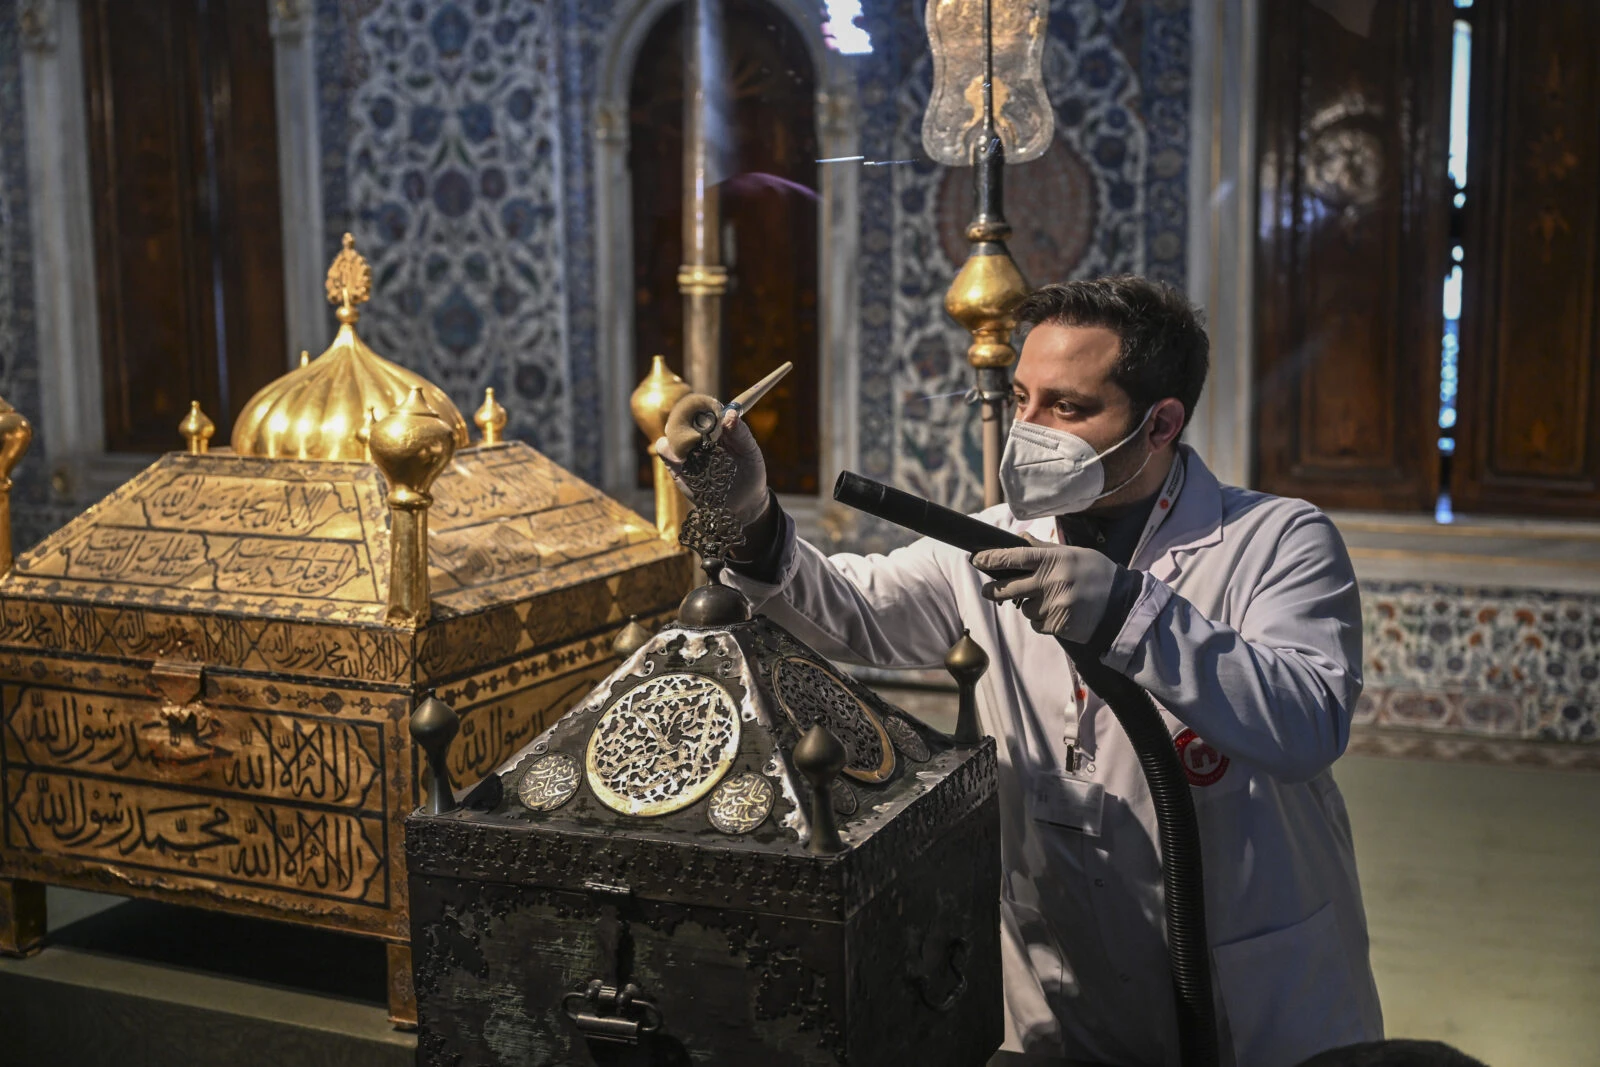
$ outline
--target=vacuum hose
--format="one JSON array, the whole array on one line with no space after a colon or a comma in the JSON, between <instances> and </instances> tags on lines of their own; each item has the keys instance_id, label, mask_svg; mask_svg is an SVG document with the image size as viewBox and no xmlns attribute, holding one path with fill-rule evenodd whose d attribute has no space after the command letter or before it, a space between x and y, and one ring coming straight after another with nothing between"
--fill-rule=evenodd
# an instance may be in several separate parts
<instances>
[{"instance_id":1,"label":"vacuum hose","mask_svg":"<svg viewBox=\"0 0 1600 1067\"><path fill-rule=\"evenodd\" d=\"M1106 702L1121 725L1138 758L1152 797L1162 858L1165 914L1170 964L1175 993L1181 1060L1184 1067L1217 1067L1219 1057L1206 930L1200 838L1192 794L1166 725L1143 687L1102 663L1083 646L1063 640L1059 642L1072 660L1082 680ZM834 489L835 500L969 553L991 548L1026 547L1029 543L1019 536L851 472L843 472Z\"/></svg>"}]
</instances>

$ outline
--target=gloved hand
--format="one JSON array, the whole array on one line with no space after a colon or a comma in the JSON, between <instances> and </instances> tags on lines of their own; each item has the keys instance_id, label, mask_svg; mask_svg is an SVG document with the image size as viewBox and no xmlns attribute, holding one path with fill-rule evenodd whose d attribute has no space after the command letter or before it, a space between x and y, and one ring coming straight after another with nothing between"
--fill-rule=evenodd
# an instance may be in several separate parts
<instances>
[{"instance_id":1,"label":"gloved hand","mask_svg":"<svg viewBox=\"0 0 1600 1067\"><path fill-rule=\"evenodd\" d=\"M1087 644L1104 617L1119 568L1114 562L1093 549L1042 543L1028 547L983 550L973 555L971 563L980 570L999 577L986 584L981 594L992 601L1014 601L1037 631L1080 644Z\"/></svg>"},{"instance_id":2,"label":"gloved hand","mask_svg":"<svg viewBox=\"0 0 1600 1067\"><path fill-rule=\"evenodd\" d=\"M765 514L769 505L769 496L764 458L751 432L734 411L723 416L723 430L720 440L738 466L729 490L727 507L742 526L749 526ZM693 502L693 495L682 479L682 459L674 454L666 436L662 436L655 442L654 450L663 460L681 491Z\"/></svg>"}]
</instances>

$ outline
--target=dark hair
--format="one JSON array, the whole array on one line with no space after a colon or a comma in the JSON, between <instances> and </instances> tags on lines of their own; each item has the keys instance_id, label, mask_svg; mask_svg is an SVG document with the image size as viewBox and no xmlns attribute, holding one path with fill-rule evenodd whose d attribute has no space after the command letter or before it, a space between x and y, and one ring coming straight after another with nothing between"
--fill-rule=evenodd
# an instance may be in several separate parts
<instances>
[{"instance_id":1,"label":"dark hair","mask_svg":"<svg viewBox=\"0 0 1600 1067\"><path fill-rule=\"evenodd\" d=\"M1115 275L1096 279L1047 284L1035 290L1016 307L1017 324L1031 326L1043 323L1071 326L1107 328L1118 336L1121 348L1109 378L1134 400L1136 418L1151 405L1171 396L1182 403L1187 428L1204 385L1209 365L1209 341L1203 326L1203 315L1181 292L1168 285L1132 275Z\"/></svg>"}]
</instances>

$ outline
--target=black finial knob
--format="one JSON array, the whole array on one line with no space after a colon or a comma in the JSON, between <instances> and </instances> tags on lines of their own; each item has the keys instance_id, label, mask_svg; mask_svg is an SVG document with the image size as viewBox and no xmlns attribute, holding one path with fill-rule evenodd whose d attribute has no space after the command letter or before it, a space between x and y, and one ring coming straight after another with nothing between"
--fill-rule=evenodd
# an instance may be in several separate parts
<instances>
[{"instance_id":1,"label":"black finial knob","mask_svg":"<svg viewBox=\"0 0 1600 1067\"><path fill-rule=\"evenodd\" d=\"M843 850L844 846L837 827L832 803L831 788L846 764L847 752L838 739L821 724L816 724L809 729L792 751L795 766L811 786L810 837L807 847L811 853L830 854Z\"/></svg>"},{"instance_id":2,"label":"black finial knob","mask_svg":"<svg viewBox=\"0 0 1600 1067\"><path fill-rule=\"evenodd\" d=\"M449 746L459 730L460 720L456 712L447 704L431 694L418 704L410 719L409 730L415 742L422 748L430 767L432 782L424 807L429 814L438 815L448 813L457 807L450 778L447 760Z\"/></svg>"},{"instance_id":3,"label":"black finial knob","mask_svg":"<svg viewBox=\"0 0 1600 1067\"><path fill-rule=\"evenodd\" d=\"M971 637L967 630L963 629L961 637L951 648L945 658L945 668L956 680L958 687L958 719L953 739L956 744L964 746L976 745L982 738L978 723L976 700L976 685L988 668L990 661L988 655Z\"/></svg>"},{"instance_id":4,"label":"black finial knob","mask_svg":"<svg viewBox=\"0 0 1600 1067\"><path fill-rule=\"evenodd\" d=\"M734 587L717 584L707 584L691 590L681 602L678 615L680 624L691 629L718 629L749 620L751 616L751 607L747 598Z\"/></svg>"},{"instance_id":5,"label":"black finial knob","mask_svg":"<svg viewBox=\"0 0 1600 1067\"><path fill-rule=\"evenodd\" d=\"M632 615L625 626L617 633L612 643L612 650L620 659L626 659L645 645L651 638L650 632L639 621L637 615Z\"/></svg>"}]
</instances>

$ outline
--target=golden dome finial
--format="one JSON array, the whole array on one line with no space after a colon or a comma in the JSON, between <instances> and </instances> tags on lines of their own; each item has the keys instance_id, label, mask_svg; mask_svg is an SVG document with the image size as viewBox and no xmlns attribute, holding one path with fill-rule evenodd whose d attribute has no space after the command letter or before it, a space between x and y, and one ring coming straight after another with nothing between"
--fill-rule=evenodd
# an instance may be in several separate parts
<instances>
[{"instance_id":1,"label":"golden dome finial","mask_svg":"<svg viewBox=\"0 0 1600 1067\"><path fill-rule=\"evenodd\" d=\"M630 397L630 408L636 423L651 446L664 433L667 419L672 409L682 397L692 391L688 383L667 367L663 356L657 354L653 358L650 372L639 384Z\"/></svg>"},{"instance_id":2,"label":"golden dome finial","mask_svg":"<svg viewBox=\"0 0 1600 1067\"><path fill-rule=\"evenodd\" d=\"M654 443L664 434L668 416L677 402L692 391L688 383L667 367L663 356L657 354L653 359L650 373L642 380L630 397L630 409L637 425L646 438L652 464L657 531L664 540L675 541L687 509L687 502L675 485L662 459L654 453Z\"/></svg>"},{"instance_id":3,"label":"golden dome finial","mask_svg":"<svg viewBox=\"0 0 1600 1067\"><path fill-rule=\"evenodd\" d=\"M370 298L371 274L368 264L355 250L352 236L346 233L342 248L328 271L326 289L341 325L333 342L324 353L264 387L244 406L231 437L234 452L242 456L350 461L371 461L361 429L370 421L379 421L402 404L413 389L421 388L430 408L454 434L457 447L469 445L469 425L447 394L421 376L380 357L365 344L353 328L360 316L356 306Z\"/></svg>"},{"instance_id":4,"label":"golden dome finial","mask_svg":"<svg viewBox=\"0 0 1600 1067\"><path fill-rule=\"evenodd\" d=\"M370 300L371 274L369 263L355 250L353 234L343 234L341 251L337 254L329 269L326 280L327 300L337 307L336 315L342 325L352 325L359 320L359 311L356 305Z\"/></svg>"},{"instance_id":5,"label":"golden dome finial","mask_svg":"<svg viewBox=\"0 0 1600 1067\"><path fill-rule=\"evenodd\" d=\"M210 441L215 431L215 424L201 409L199 400L194 400L188 413L178 426L179 433L185 439L188 453L201 454L208 451Z\"/></svg>"},{"instance_id":6,"label":"golden dome finial","mask_svg":"<svg viewBox=\"0 0 1600 1067\"><path fill-rule=\"evenodd\" d=\"M508 419L507 411L496 401L493 386L485 389L485 398L483 403L474 415L474 421L481 431L481 443L487 447L503 443L503 431Z\"/></svg>"}]
</instances>

